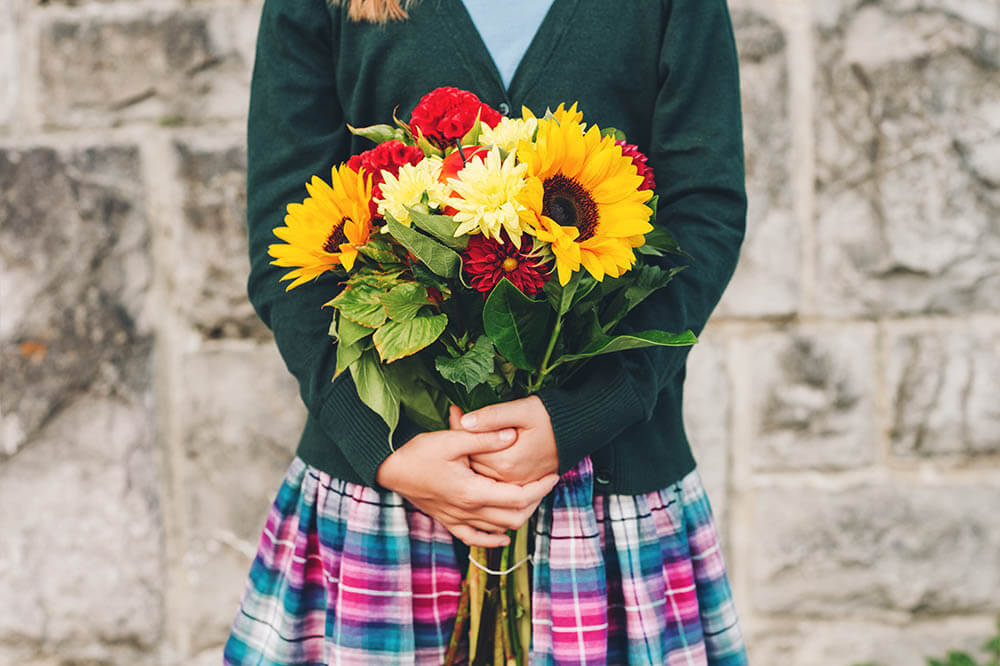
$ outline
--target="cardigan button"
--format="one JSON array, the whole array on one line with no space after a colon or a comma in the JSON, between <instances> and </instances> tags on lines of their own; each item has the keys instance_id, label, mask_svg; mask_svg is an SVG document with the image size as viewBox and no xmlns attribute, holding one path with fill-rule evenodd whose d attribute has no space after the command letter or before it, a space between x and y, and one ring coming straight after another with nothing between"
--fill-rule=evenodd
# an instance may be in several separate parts
<instances>
[{"instance_id":1,"label":"cardigan button","mask_svg":"<svg viewBox=\"0 0 1000 666\"><path fill-rule=\"evenodd\" d=\"M506 102L501 102L498 107L499 112L504 116L508 116L510 112L510 105Z\"/></svg>"},{"instance_id":2,"label":"cardigan button","mask_svg":"<svg viewBox=\"0 0 1000 666\"><path fill-rule=\"evenodd\" d=\"M597 484L602 485L609 485L611 481L610 480L610 473L607 469L600 468L595 471L595 480Z\"/></svg>"}]
</instances>

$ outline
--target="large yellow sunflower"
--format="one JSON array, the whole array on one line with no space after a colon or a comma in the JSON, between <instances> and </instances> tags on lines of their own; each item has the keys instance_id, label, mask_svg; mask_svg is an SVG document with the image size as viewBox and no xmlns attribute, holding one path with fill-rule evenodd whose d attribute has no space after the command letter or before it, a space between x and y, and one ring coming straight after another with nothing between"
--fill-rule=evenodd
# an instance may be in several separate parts
<instances>
[{"instance_id":1,"label":"large yellow sunflower","mask_svg":"<svg viewBox=\"0 0 1000 666\"><path fill-rule=\"evenodd\" d=\"M653 228L649 221L651 209L645 205L652 195L652 190L638 190L643 181L632 161L610 137L602 137L598 126L592 126L584 132L574 105L569 111L559 110L562 122L554 118L539 120L535 143L523 141L518 146L518 159L528 165L529 182L525 199L538 216L536 237L551 244L560 283L564 285L581 265L599 281L605 276L618 277L635 265L633 248L642 244L642 236Z\"/></svg>"},{"instance_id":2,"label":"large yellow sunflower","mask_svg":"<svg viewBox=\"0 0 1000 666\"><path fill-rule=\"evenodd\" d=\"M269 254L274 258L273 265L294 268L282 276L280 280L293 280L285 289L290 290L303 283L339 266L350 272L358 255L358 247L366 243L371 231L371 218L369 202L372 192L372 181L370 175L343 165L332 169L330 185L315 175L306 186L309 196L301 203L289 203L284 221L286 226L274 228L274 234L286 242L269 245Z\"/></svg>"}]
</instances>

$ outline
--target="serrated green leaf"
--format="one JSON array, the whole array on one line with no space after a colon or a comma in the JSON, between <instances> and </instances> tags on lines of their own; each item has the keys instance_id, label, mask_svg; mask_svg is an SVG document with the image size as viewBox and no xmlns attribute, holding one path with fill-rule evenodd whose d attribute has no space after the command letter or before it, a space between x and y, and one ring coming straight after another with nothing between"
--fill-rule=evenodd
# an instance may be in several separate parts
<instances>
[{"instance_id":1,"label":"serrated green leaf","mask_svg":"<svg viewBox=\"0 0 1000 666\"><path fill-rule=\"evenodd\" d=\"M386 376L398 387L401 403L408 417L421 427L428 430L440 430L448 428L447 418L449 401L440 389L438 379L428 370L420 357L412 356L383 366Z\"/></svg>"},{"instance_id":2,"label":"serrated green leaf","mask_svg":"<svg viewBox=\"0 0 1000 666\"><path fill-rule=\"evenodd\" d=\"M362 354L359 359L349 367L360 399L371 409L382 417L389 429L388 441L391 449L392 445L392 435L398 424L400 408L400 398L398 388L388 381L377 355L372 349Z\"/></svg>"},{"instance_id":3,"label":"serrated green leaf","mask_svg":"<svg viewBox=\"0 0 1000 666\"><path fill-rule=\"evenodd\" d=\"M415 318L423 306L432 303L429 299L427 290L423 285L413 282L405 282L395 286L387 293L382 295L381 300L390 319L400 321Z\"/></svg>"},{"instance_id":4,"label":"serrated green leaf","mask_svg":"<svg viewBox=\"0 0 1000 666\"><path fill-rule=\"evenodd\" d=\"M360 341L374 332L374 329L358 324L342 316L339 323L338 330L340 344L352 345Z\"/></svg>"},{"instance_id":5,"label":"serrated green leaf","mask_svg":"<svg viewBox=\"0 0 1000 666\"><path fill-rule=\"evenodd\" d=\"M519 368L533 372L537 370L551 331L553 310L545 300L536 301L527 297L507 279L503 278L491 291L483 310L484 330L502 356Z\"/></svg>"},{"instance_id":6,"label":"serrated green leaf","mask_svg":"<svg viewBox=\"0 0 1000 666\"><path fill-rule=\"evenodd\" d=\"M438 356L435 360L436 369L444 379L464 386L467 391L471 391L477 386L485 382L493 371L495 357L493 345L488 336L482 335L477 339L472 348L458 357Z\"/></svg>"},{"instance_id":7,"label":"serrated green leaf","mask_svg":"<svg viewBox=\"0 0 1000 666\"><path fill-rule=\"evenodd\" d=\"M457 251L462 251L467 248L470 236L464 235L457 237L454 234L459 225L455 222L453 217L445 215L435 215L424 212L416 208L408 208L414 226L428 233L440 242Z\"/></svg>"},{"instance_id":8,"label":"serrated green leaf","mask_svg":"<svg viewBox=\"0 0 1000 666\"><path fill-rule=\"evenodd\" d=\"M342 316L356 323L369 328L375 328L382 325L385 321L387 316L380 299L383 291L364 281L346 286L337 297L332 300L327 304L336 307Z\"/></svg>"},{"instance_id":9,"label":"serrated green leaf","mask_svg":"<svg viewBox=\"0 0 1000 666\"><path fill-rule=\"evenodd\" d=\"M383 362L390 363L395 360L411 355L433 343L445 329L447 322L447 316L443 314L423 315L401 321L388 320L373 335L373 341Z\"/></svg>"},{"instance_id":10,"label":"serrated green leaf","mask_svg":"<svg viewBox=\"0 0 1000 666\"><path fill-rule=\"evenodd\" d=\"M646 247L651 248L662 252L684 256L690 258L690 255L683 251L671 233L663 225L654 225L653 230L644 235L645 243L639 248Z\"/></svg>"},{"instance_id":11,"label":"serrated green leaf","mask_svg":"<svg viewBox=\"0 0 1000 666\"><path fill-rule=\"evenodd\" d=\"M601 136L608 137L612 137L616 141L623 141L627 139L625 133L618 129L613 127L606 127L601 129Z\"/></svg>"},{"instance_id":12,"label":"serrated green leaf","mask_svg":"<svg viewBox=\"0 0 1000 666\"><path fill-rule=\"evenodd\" d=\"M457 277L461 270L461 257L451 249L414 229L401 224L387 214L386 222L389 233L430 270L441 277L453 279Z\"/></svg>"},{"instance_id":13,"label":"serrated green leaf","mask_svg":"<svg viewBox=\"0 0 1000 666\"><path fill-rule=\"evenodd\" d=\"M393 250L393 245L383 238L381 238L376 235L372 235L366 243L358 248L360 253L378 263L383 264L393 264L400 263L401 259Z\"/></svg>"},{"instance_id":14,"label":"serrated green leaf","mask_svg":"<svg viewBox=\"0 0 1000 666\"><path fill-rule=\"evenodd\" d=\"M691 331L675 334L654 330L650 330L631 334L615 336L606 336L589 345L583 352L563 355L549 366L553 368L565 363L619 351L655 346L688 346L696 343L697 339Z\"/></svg>"},{"instance_id":15,"label":"serrated green leaf","mask_svg":"<svg viewBox=\"0 0 1000 666\"><path fill-rule=\"evenodd\" d=\"M386 124L378 124L360 128L356 128L348 124L347 127L351 133L369 139L377 144L391 140L403 140L404 134L401 130Z\"/></svg>"},{"instance_id":16,"label":"serrated green leaf","mask_svg":"<svg viewBox=\"0 0 1000 666\"><path fill-rule=\"evenodd\" d=\"M656 291L667 286L674 276L685 267L676 267L669 269L663 269L658 266L649 264L640 264L618 279L626 286L616 292L613 297L602 306L601 315L604 331L609 331L636 306Z\"/></svg>"}]
</instances>

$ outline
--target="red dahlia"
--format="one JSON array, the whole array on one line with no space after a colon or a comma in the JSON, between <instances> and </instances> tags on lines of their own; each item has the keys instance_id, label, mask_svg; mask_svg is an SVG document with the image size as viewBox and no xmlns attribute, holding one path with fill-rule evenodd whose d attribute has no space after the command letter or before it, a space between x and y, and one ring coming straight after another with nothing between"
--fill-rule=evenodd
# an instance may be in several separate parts
<instances>
[{"instance_id":1,"label":"red dahlia","mask_svg":"<svg viewBox=\"0 0 1000 666\"><path fill-rule=\"evenodd\" d=\"M364 168L366 172L372 174L373 184L372 197L369 203L372 217L377 216L377 206L374 200L381 197L381 185L383 181L382 170L388 171L394 176L398 175L400 167L405 164L417 165L424 156L423 152L415 146L409 146L397 140L390 140L382 143L371 149L351 157L347 163L348 167L356 171Z\"/></svg>"},{"instance_id":2,"label":"red dahlia","mask_svg":"<svg viewBox=\"0 0 1000 666\"><path fill-rule=\"evenodd\" d=\"M650 190L655 189L655 180L653 170L647 163L647 156L640 151L636 145L628 144L624 140L616 142L621 147L623 156L630 157L637 168L639 176L643 177L643 182L639 189L642 190L648 189Z\"/></svg>"},{"instance_id":3,"label":"red dahlia","mask_svg":"<svg viewBox=\"0 0 1000 666\"><path fill-rule=\"evenodd\" d=\"M442 87L434 90L423 96L411 115L410 126L414 134L421 133L431 142L441 148L452 145L472 128L478 114L483 123L494 128L502 117L500 113L485 104L473 93L453 87Z\"/></svg>"},{"instance_id":4,"label":"red dahlia","mask_svg":"<svg viewBox=\"0 0 1000 666\"><path fill-rule=\"evenodd\" d=\"M501 243L492 238L477 234L470 237L468 246L463 255L464 269L469 277L471 286L484 294L484 299L496 284L505 276L527 296L535 296L549 279L550 265L534 257L528 256L532 248L531 236L523 235L520 249L516 248L504 231L502 234L505 242Z\"/></svg>"}]
</instances>

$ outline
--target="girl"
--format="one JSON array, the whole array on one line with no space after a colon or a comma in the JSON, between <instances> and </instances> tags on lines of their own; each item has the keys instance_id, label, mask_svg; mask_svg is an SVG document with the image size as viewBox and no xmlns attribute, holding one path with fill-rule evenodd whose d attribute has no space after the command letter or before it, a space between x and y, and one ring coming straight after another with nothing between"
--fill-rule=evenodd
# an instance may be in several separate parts
<instances>
[{"instance_id":1,"label":"girl","mask_svg":"<svg viewBox=\"0 0 1000 666\"><path fill-rule=\"evenodd\" d=\"M684 431L680 410L687 348L651 348L598 357L569 385L464 415L453 407L449 431L423 432L403 418L390 449L385 424L360 401L348 372L334 377L335 349L327 336L334 277L323 277L286 293L266 251L287 203L302 199L303 182L371 146L345 128L385 122L394 113L405 119L425 93L444 85L469 90L503 115L525 106L539 114L563 101L577 101L588 122L621 129L647 156L657 184L660 224L666 224L690 257L688 269L627 317L628 328L701 331L733 272L743 236L746 210L736 52L725 0L517 0L424 0L401 6L397 0L348 0L332 6L321 0L264 0L249 110L248 149L249 296L299 384L309 414L296 454L269 515L224 655L227 664L440 664L455 618L468 544L490 547L506 544L504 532L535 516L531 663L745 664L746 657L709 506ZM564 210L586 211L589 193L568 185L561 201Z\"/></svg>"}]
</instances>

